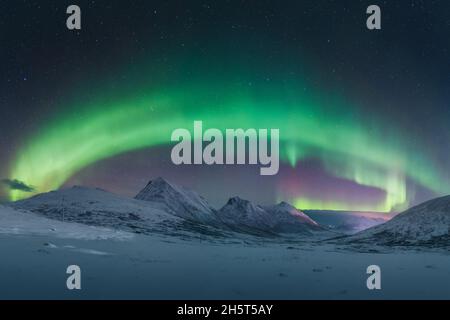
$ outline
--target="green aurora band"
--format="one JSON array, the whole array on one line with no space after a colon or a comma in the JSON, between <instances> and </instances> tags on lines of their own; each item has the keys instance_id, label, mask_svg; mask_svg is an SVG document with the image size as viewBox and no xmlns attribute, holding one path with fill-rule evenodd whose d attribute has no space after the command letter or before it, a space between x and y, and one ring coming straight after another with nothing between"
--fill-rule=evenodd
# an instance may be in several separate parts
<instances>
[{"instance_id":1,"label":"green aurora band","mask_svg":"<svg viewBox=\"0 0 450 320\"><path fill-rule=\"evenodd\" d=\"M294 166L304 158L315 158L321 160L327 171L335 176L353 181L361 185L374 187L384 190L386 194L385 200L377 205L360 209L373 211L388 212L408 205L407 178L439 194L450 189L448 182L443 180L430 159L420 154L420 146L413 145L398 132L377 126L374 119L360 115L351 104L333 95L305 94L304 84L298 81L247 82L207 78L208 82L195 77L188 81L162 86L143 84L137 89L128 87L121 92L104 93L87 102L80 98L49 122L42 125L40 131L29 138L16 155L10 173L11 179L18 179L34 187L37 193L58 189L74 174L91 164L130 151L170 144L171 132L177 128L192 128L193 120L202 120L205 127L226 128L280 128L280 152L281 160ZM313 205L320 206L314 209L330 209L333 205L299 197L292 200L298 208L308 208ZM10 200L16 201L33 195L19 190L10 190ZM339 202L339 209L357 209Z\"/></svg>"}]
</instances>

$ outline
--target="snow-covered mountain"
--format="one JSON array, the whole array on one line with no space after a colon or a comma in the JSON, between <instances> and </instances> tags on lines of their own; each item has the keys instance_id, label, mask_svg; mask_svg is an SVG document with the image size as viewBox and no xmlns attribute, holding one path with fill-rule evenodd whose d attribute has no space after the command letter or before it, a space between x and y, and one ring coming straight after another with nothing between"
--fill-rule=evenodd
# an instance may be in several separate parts
<instances>
[{"instance_id":1,"label":"snow-covered mountain","mask_svg":"<svg viewBox=\"0 0 450 320\"><path fill-rule=\"evenodd\" d=\"M135 198L136 199L153 203L159 204L161 209L174 215L187 219L235 231L256 234L297 233L306 233L312 230L321 230L317 223L304 214L285 202L278 205L263 207L237 197L231 198L224 207L217 211L202 197L195 192L186 188L178 186L161 178L157 179L150 181L147 185Z\"/></svg>"},{"instance_id":2,"label":"snow-covered mountain","mask_svg":"<svg viewBox=\"0 0 450 320\"><path fill-rule=\"evenodd\" d=\"M304 213L291 205L285 202L278 203L280 204L269 206L265 206L263 207L270 216L270 222L271 228L277 232L284 233L292 233L308 231L323 231L323 228L319 224Z\"/></svg>"},{"instance_id":3,"label":"snow-covered mountain","mask_svg":"<svg viewBox=\"0 0 450 320\"><path fill-rule=\"evenodd\" d=\"M406 246L410 245L414 246L417 245L433 247L450 247L450 196L446 196L428 201L424 203L409 209L385 223L363 231L355 235L345 239L345 241L385 245L402 245Z\"/></svg>"},{"instance_id":4,"label":"snow-covered mountain","mask_svg":"<svg viewBox=\"0 0 450 320\"><path fill-rule=\"evenodd\" d=\"M238 197L231 198L225 206L219 210L212 208L205 199L193 191L168 182L162 178L158 178L149 182L145 188L133 199L119 196L100 189L81 187L74 187L38 195L31 198L10 204L12 208L33 212L51 219L67 222L74 222L94 226L107 227L130 232L148 234L155 233L172 234L185 233L201 235L225 236L231 232L237 232L258 235L295 234L310 235L317 231L325 231L316 222L300 211L285 202L271 206L259 206Z\"/></svg>"},{"instance_id":5,"label":"snow-covered mountain","mask_svg":"<svg viewBox=\"0 0 450 320\"><path fill-rule=\"evenodd\" d=\"M256 205L249 201L238 197L234 197L229 200L225 206L218 211L217 215L223 223L233 229L247 232L256 231L275 234L280 233L288 233L311 234L311 231L318 231L325 230L303 213L290 205L284 202L277 205L269 206L262 206Z\"/></svg>"},{"instance_id":6,"label":"snow-covered mountain","mask_svg":"<svg viewBox=\"0 0 450 320\"><path fill-rule=\"evenodd\" d=\"M55 220L80 223L88 225L107 227L130 232L146 234L157 233L170 234L188 232L206 233L210 231L207 226L198 226L164 210L159 203L148 202L122 197L100 189L81 187L76 186L71 188L42 194L9 205L14 208L33 212ZM215 235L215 230L210 232Z\"/></svg>"},{"instance_id":7,"label":"snow-covered mountain","mask_svg":"<svg viewBox=\"0 0 450 320\"><path fill-rule=\"evenodd\" d=\"M246 200L244 200L238 197L234 197L229 199L227 203L218 212L217 216L224 224L232 229L240 232L259 233L271 233L269 229L269 223L267 213L262 207L256 205Z\"/></svg>"},{"instance_id":8,"label":"snow-covered mountain","mask_svg":"<svg viewBox=\"0 0 450 320\"><path fill-rule=\"evenodd\" d=\"M215 216L215 209L210 206L206 200L195 192L186 188L170 183L160 177L149 182L146 187L139 192L134 199L160 204L161 205L161 209L174 215L182 218L204 223L209 223L216 224L217 220Z\"/></svg>"}]
</instances>

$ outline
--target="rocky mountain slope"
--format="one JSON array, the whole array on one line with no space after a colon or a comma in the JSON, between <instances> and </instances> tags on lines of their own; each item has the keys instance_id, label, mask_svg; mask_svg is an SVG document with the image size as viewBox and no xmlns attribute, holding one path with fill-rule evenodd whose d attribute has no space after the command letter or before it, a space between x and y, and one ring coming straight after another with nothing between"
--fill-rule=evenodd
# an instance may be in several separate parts
<instances>
[{"instance_id":1,"label":"rocky mountain slope","mask_svg":"<svg viewBox=\"0 0 450 320\"><path fill-rule=\"evenodd\" d=\"M409 209L385 223L369 229L365 230L345 239L344 241L382 245L424 246L431 247L443 247L450 246L450 196L446 196L428 201L424 203Z\"/></svg>"}]
</instances>

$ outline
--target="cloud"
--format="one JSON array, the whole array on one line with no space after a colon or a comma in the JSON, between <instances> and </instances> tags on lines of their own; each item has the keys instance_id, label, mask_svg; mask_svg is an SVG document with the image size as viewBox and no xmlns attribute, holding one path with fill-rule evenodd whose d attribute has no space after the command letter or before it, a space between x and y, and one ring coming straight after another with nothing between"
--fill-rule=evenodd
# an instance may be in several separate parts
<instances>
[{"instance_id":1,"label":"cloud","mask_svg":"<svg viewBox=\"0 0 450 320\"><path fill-rule=\"evenodd\" d=\"M0 181L10 189L13 190L19 190L25 192L31 192L35 191L35 188L32 186L28 185L25 183L19 180L15 179L2 179Z\"/></svg>"}]
</instances>

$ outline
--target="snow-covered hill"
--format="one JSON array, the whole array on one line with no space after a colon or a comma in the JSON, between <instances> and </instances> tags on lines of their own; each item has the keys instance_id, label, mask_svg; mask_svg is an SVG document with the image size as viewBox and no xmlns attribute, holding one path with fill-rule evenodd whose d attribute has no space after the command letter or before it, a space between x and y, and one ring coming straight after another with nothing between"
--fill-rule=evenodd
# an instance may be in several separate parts
<instances>
[{"instance_id":1,"label":"snow-covered hill","mask_svg":"<svg viewBox=\"0 0 450 320\"><path fill-rule=\"evenodd\" d=\"M205 234L209 233L216 235L217 231L211 230L206 226L198 226L170 213L159 203L142 201L119 196L103 190L76 186L71 188L38 195L31 198L10 204L15 209L27 210L55 220L80 223L88 225L107 227L130 232L143 234L160 233L169 235L191 233Z\"/></svg>"},{"instance_id":2,"label":"snow-covered hill","mask_svg":"<svg viewBox=\"0 0 450 320\"><path fill-rule=\"evenodd\" d=\"M46 235L59 238L93 240L116 239L123 240L131 238L133 234L112 229L99 227L89 226L83 224L64 222L46 218L33 213L20 211L4 206L0 206L0 234L19 235Z\"/></svg>"},{"instance_id":3,"label":"snow-covered hill","mask_svg":"<svg viewBox=\"0 0 450 320\"><path fill-rule=\"evenodd\" d=\"M413 245L433 247L450 247L450 196L446 196L428 201L417 206L413 207L402 213L385 223L363 231L344 240L346 241L384 245Z\"/></svg>"},{"instance_id":4,"label":"snow-covered hill","mask_svg":"<svg viewBox=\"0 0 450 320\"><path fill-rule=\"evenodd\" d=\"M234 230L247 231L256 231L275 234L280 233L288 233L309 234L313 231L321 231L325 230L303 213L290 205L284 202L277 205L269 206L262 206L256 205L249 201L236 197L232 197L224 207L219 210L217 215L222 222Z\"/></svg>"}]
</instances>

